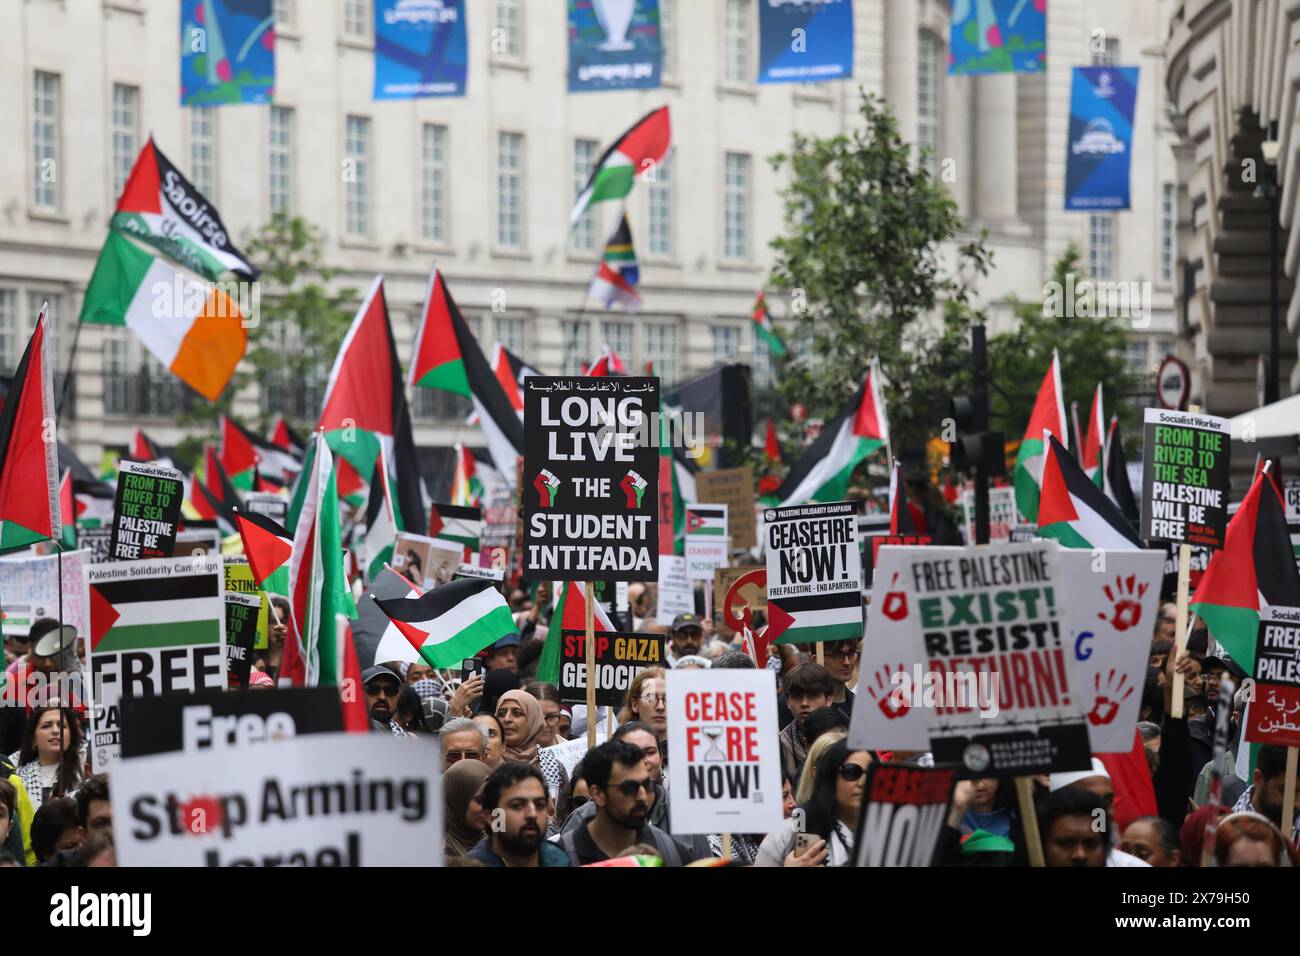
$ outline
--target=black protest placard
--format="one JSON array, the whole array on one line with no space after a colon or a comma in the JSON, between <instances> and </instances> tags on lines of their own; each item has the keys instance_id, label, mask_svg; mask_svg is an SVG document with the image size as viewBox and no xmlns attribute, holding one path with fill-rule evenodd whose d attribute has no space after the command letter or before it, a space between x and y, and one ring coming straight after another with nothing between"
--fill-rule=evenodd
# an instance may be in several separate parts
<instances>
[{"instance_id":1,"label":"black protest placard","mask_svg":"<svg viewBox=\"0 0 1300 956\"><path fill-rule=\"evenodd\" d=\"M616 632L597 632L594 637L596 648L596 706L622 706L627 690L635 676L646 667L663 667L665 639L663 635ZM562 634L561 664L559 686L561 701L567 703L586 703L586 675L585 634L583 630L563 629Z\"/></svg>"},{"instance_id":2,"label":"black protest placard","mask_svg":"<svg viewBox=\"0 0 1300 956\"><path fill-rule=\"evenodd\" d=\"M257 638L262 599L261 595L256 593L250 594L226 591L224 596L226 621L227 674L230 688L238 689L246 688L249 682L253 648Z\"/></svg>"},{"instance_id":3,"label":"black protest placard","mask_svg":"<svg viewBox=\"0 0 1300 956\"><path fill-rule=\"evenodd\" d=\"M119 468L109 560L134 560L172 557L183 498L183 476L175 470L159 465L123 461Z\"/></svg>"},{"instance_id":4,"label":"black protest placard","mask_svg":"<svg viewBox=\"0 0 1300 956\"><path fill-rule=\"evenodd\" d=\"M121 758L126 759L174 752L231 749L248 744L269 742L309 734L341 732L343 728L338 687L314 687L243 691L214 690L123 698L121 710Z\"/></svg>"},{"instance_id":5,"label":"black protest placard","mask_svg":"<svg viewBox=\"0 0 1300 956\"><path fill-rule=\"evenodd\" d=\"M1147 408L1144 418L1142 511L1141 536L1147 540L1176 542L1216 549L1222 548L1228 520L1230 448L1230 428L1227 420L1216 416Z\"/></svg>"},{"instance_id":6,"label":"black protest placard","mask_svg":"<svg viewBox=\"0 0 1300 956\"><path fill-rule=\"evenodd\" d=\"M1300 608L1267 606L1260 609L1253 673L1256 682L1246 716L1244 739L1249 743L1269 744L1292 747L1300 746Z\"/></svg>"},{"instance_id":7,"label":"black protest placard","mask_svg":"<svg viewBox=\"0 0 1300 956\"><path fill-rule=\"evenodd\" d=\"M524 382L525 450L522 489L524 528L524 577L532 580L605 581L644 581L658 578L659 379L647 377L528 377Z\"/></svg>"},{"instance_id":8,"label":"black protest placard","mask_svg":"<svg viewBox=\"0 0 1300 956\"><path fill-rule=\"evenodd\" d=\"M925 867L935 865L938 848L957 775L956 769L911 767L902 765L872 763L867 767L860 814L854 847L855 865L862 867Z\"/></svg>"}]
</instances>

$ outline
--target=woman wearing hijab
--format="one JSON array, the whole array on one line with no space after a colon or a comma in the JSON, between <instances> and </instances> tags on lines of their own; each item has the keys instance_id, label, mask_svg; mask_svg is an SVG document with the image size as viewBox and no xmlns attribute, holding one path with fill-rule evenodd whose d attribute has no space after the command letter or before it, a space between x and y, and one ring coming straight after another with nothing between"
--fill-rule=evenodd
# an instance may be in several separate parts
<instances>
[{"instance_id":1,"label":"woman wearing hijab","mask_svg":"<svg viewBox=\"0 0 1300 956\"><path fill-rule=\"evenodd\" d=\"M466 857L468 853L484 834L486 821L483 809L478 799L483 783L492 771L484 762L472 759L459 760L445 771L442 778L445 803L445 854L446 858Z\"/></svg>"},{"instance_id":2,"label":"woman wearing hijab","mask_svg":"<svg viewBox=\"0 0 1300 956\"><path fill-rule=\"evenodd\" d=\"M557 832L568 811L566 795L568 788L568 776L564 767L551 751L539 748L538 741L546 728L545 718L539 700L523 690L509 690L502 694L496 706L496 715L503 727L504 739L504 761L538 765L546 780L554 809L547 834Z\"/></svg>"}]
</instances>

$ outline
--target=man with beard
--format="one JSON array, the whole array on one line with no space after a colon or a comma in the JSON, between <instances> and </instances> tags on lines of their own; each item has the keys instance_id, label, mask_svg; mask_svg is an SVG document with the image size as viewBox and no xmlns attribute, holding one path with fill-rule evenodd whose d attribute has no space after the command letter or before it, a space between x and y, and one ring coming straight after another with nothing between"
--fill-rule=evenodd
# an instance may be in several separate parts
<instances>
[{"instance_id":1,"label":"man with beard","mask_svg":"<svg viewBox=\"0 0 1300 956\"><path fill-rule=\"evenodd\" d=\"M665 654L668 666L673 667L680 658L699 654L703 639L703 627L699 617L692 613L687 612L678 615L673 622Z\"/></svg>"},{"instance_id":2,"label":"man with beard","mask_svg":"<svg viewBox=\"0 0 1300 956\"><path fill-rule=\"evenodd\" d=\"M1286 780L1286 747L1277 745L1262 745L1259 750L1251 786L1246 789L1233 807L1232 812L1255 812L1265 817L1276 825L1288 837L1292 827L1282 825L1283 804ZM1300 782L1300 771L1296 779Z\"/></svg>"},{"instance_id":3,"label":"man with beard","mask_svg":"<svg viewBox=\"0 0 1300 956\"><path fill-rule=\"evenodd\" d=\"M664 831L648 822L649 810L655 791L655 783L643 749L626 740L612 740L588 752L583 761L584 774L596 812L589 822L559 835L555 839L566 853L572 866L580 866L607 860L638 844L653 845L666 866L678 866L696 860L696 854Z\"/></svg>"},{"instance_id":4,"label":"man with beard","mask_svg":"<svg viewBox=\"0 0 1300 956\"><path fill-rule=\"evenodd\" d=\"M468 856L490 867L566 867L570 865L568 855L558 847L544 840L548 817L549 798L544 777L538 768L529 764L508 762L500 765L484 782L480 802L490 822L487 835L469 851Z\"/></svg>"},{"instance_id":5,"label":"man with beard","mask_svg":"<svg viewBox=\"0 0 1300 956\"><path fill-rule=\"evenodd\" d=\"M1045 865L1049 867L1103 867L1107 865L1108 842L1103 823L1107 810L1101 799L1089 790L1077 787L1067 787L1053 792L1040 803L1037 813Z\"/></svg>"},{"instance_id":6,"label":"man with beard","mask_svg":"<svg viewBox=\"0 0 1300 956\"><path fill-rule=\"evenodd\" d=\"M399 676L388 667L376 665L366 669L362 675L368 713L372 723L371 729L375 732L387 731L400 736L406 736L404 732L393 723L398 696L402 685Z\"/></svg>"}]
</instances>

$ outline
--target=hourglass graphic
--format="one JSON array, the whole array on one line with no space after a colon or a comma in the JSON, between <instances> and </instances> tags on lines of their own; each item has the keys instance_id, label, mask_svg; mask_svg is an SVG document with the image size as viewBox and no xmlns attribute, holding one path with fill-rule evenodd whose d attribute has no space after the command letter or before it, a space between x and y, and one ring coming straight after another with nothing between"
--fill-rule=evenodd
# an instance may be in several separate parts
<instances>
[{"instance_id":1,"label":"hourglass graphic","mask_svg":"<svg viewBox=\"0 0 1300 956\"><path fill-rule=\"evenodd\" d=\"M718 743L725 730L720 726L706 726L701 728L703 735L710 741L710 749L704 754L702 759L706 762L726 762L726 756Z\"/></svg>"}]
</instances>

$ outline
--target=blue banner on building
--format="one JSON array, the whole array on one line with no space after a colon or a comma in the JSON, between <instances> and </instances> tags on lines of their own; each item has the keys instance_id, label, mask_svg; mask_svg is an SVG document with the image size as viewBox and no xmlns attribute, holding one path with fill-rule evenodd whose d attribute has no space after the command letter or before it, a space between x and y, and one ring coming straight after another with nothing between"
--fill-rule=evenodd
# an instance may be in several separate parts
<instances>
[{"instance_id":1,"label":"blue banner on building","mask_svg":"<svg viewBox=\"0 0 1300 956\"><path fill-rule=\"evenodd\" d=\"M760 63L758 83L814 82L852 77L854 53L852 0L759 0Z\"/></svg>"},{"instance_id":2,"label":"blue banner on building","mask_svg":"<svg viewBox=\"0 0 1300 956\"><path fill-rule=\"evenodd\" d=\"M662 50L658 0L568 0L569 67L568 92L579 92L655 88L661 85Z\"/></svg>"},{"instance_id":3,"label":"blue banner on building","mask_svg":"<svg viewBox=\"0 0 1300 956\"><path fill-rule=\"evenodd\" d=\"M374 100L459 96L465 96L468 59L468 50L464 0L375 0Z\"/></svg>"},{"instance_id":4,"label":"blue banner on building","mask_svg":"<svg viewBox=\"0 0 1300 956\"><path fill-rule=\"evenodd\" d=\"M1124 210L1130 208L1130 174L1133 120L1139 75L1138 67L1075 67L1073 73L1065 196L1065 209L1070 210Z\"/></svg>"},{"instance_id":5,"label":"blue banner on building","mask_svg":"<svg viewBox=\"0 0 1300 956\"><path fill-rule=\"evenodd\" d=\"M271 0L181 0L181 102L182 106L252 103L270 103L275 85L275 34Z\"/></svg>"},{"instance_id":6,"label":"blue banner on building","mask_svg":"<svg viewBox=\"0 0 1300 956\"><path fill-rule=\"evenodd\" d=\"M949 74L1033 73L1045 70L1047 45L1046 26L1047 0L951 0Z\"/></svg>"}]
</instances>

